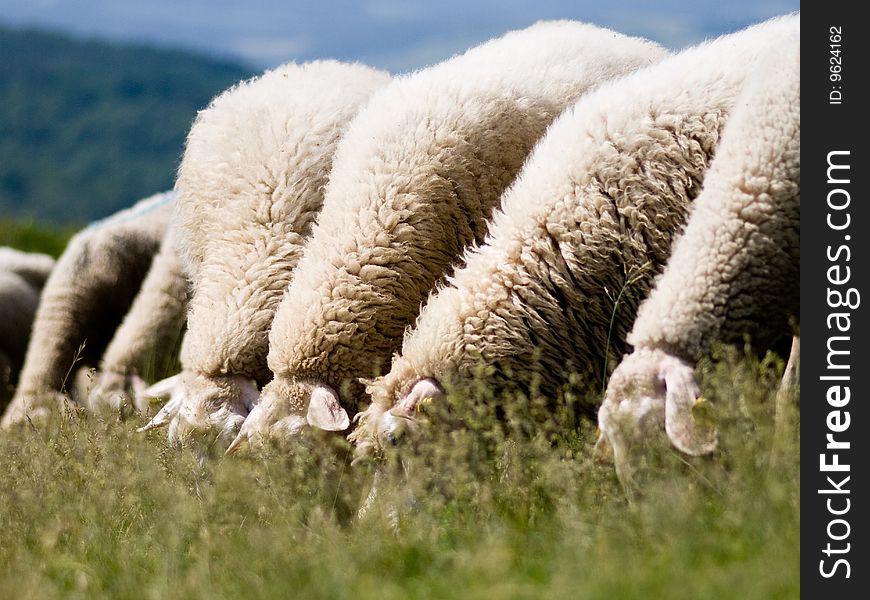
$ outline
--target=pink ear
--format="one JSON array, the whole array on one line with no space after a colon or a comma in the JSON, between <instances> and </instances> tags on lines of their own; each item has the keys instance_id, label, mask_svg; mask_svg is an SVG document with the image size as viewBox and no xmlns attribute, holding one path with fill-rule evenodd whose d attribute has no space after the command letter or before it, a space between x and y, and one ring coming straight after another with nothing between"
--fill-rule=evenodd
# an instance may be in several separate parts
<instances>
[{"instance_id":1,"label":"pink ear","mask_svg":"<svg viewBox=\"0 0 870 600\"><path fill-rule=\"evenodd\" d=\"M697 456L713 452L717 445L717 433L715 428L697 423L691 411L700 395L700 391L695 381L693 369L688 365L676 359L664 367L662 372L667 390L665 404L665 429L670 440L678 450L693 456Z\"/></svg>"},{"instance_id":2,"label":"pink ear","mask_svg":"<svg viewBox=\"0 0 870 600\"><path fill-rule=\"evenodd\" d=\"M350 421L346 411L341 407L338 396L330 387L318 383L312 392L307 414L307 420L310 425L327 431L342 431L349 427Z\"/></svg>"},{"instance_id":3,"label":"pink ear","mask_svg":"<svg viewBox=\"0 0 870 600\"><path fill-rule=\"evenodd\" d=\"M410 417L415 413L422 404L434 400L439 400L444 397L444 393L440 386L434 379L426 378L418 381L413 385L411 389L390 412L395 415L399 416Z\"/></svg>"}]
</instances>

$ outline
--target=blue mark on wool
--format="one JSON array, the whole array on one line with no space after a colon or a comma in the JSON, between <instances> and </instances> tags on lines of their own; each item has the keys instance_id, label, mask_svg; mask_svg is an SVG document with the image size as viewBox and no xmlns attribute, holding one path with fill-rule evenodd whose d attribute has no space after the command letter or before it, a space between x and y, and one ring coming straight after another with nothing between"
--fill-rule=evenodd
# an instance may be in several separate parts
<instances>
[{"instance_id":1,"label":"blue mark on wool","mask_svg":"<svg viewBox=\"0 0 870 600\"><path fill-rule=\"evenodd\" d=\"M175 200L176 194L174 190L170 190L149 197L141 201L132 207L93 222L88 225L83 231L87 231L100 228L104 224L110 222L114 224L119 224L136 219L153 211Z\"/></svg>"}]
</instances>

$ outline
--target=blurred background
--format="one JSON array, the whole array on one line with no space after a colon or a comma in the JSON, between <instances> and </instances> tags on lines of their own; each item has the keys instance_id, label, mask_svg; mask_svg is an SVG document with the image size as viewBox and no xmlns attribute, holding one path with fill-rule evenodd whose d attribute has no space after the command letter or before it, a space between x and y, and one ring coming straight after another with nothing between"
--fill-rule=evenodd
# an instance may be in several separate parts
<instances>
[{"instance_id":1,"label":"blurred background","mask_svg":"<svg viewBox=\"0 0 870 600\"><path fill-rule=\"evenodd\" d=\"M325 57L364 62L398 74L432 64L508 30L525 27L541 19L567 18L588 21L628 34L644 36L674 50L799 8L799 0L738 0L725 3L681 0L642 1L560 0L445 0L427 3L392 0L346 0L313 2L266 0L146 0L0 0L0 245L28 246L18 238L72 229L131 204L136 199L171 187L189 123L210 98L236 81L290 60L301 61Z\"/></svg>"}]
</instances>

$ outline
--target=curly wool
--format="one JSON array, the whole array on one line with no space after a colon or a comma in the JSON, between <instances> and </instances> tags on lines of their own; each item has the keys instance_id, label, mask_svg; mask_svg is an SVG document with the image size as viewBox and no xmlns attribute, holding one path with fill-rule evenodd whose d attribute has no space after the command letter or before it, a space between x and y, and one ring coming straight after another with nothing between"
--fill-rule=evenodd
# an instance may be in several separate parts
<instances>
[{"instance_id":1,"label":"curly wool","mask_svg":"<svg viewBox=\"0 0 870 600\"><path fill-rule=\"evenodd\" d=\"M645 452L651 445L650 430L666 431L671 442L684 453L698 455L710 452L717 446L716 430L694 419L692 410L701 393L694 376L694 363L709 352L713 342L742 343L747 337L758 351L792 336L792 326L799 323L800 207L800 37L795 27L788 39L781 35L776 49L756 70L723 134L722 146L704 181L704 190L694 206L688 223L651 295L641 306L628 339L635 351L624 359L612 376L598 417L604 439L612 444L618 474L625 483L632 480L634 448Z\"/></svg>"},{"instance_id":2,"label":"curly wool","mask_svg":"<svg viewBox=\"0 0 870 600\"><path fill-rule=\"evenodd\" d=\"M564 108L598 83L658 61L666 52L655 44L585 24L561 21L540 23L525 30L512 32L435 66L398 79L376 95L352 125L338 150L323 210L287 294L277 312L270 337L269 365L276 378L264 389L261 402L285 403L288 411L304 411L314 387L323 383L338 391L347 408L354 409L363 394L358 378L382 373L433 285L445 274L467 244L484 237L489 216L536 141Z\"/></svg>"},{"instance_id":3,"label":"curly wool","mask_svg":"<svg viewBox=\"0 0 870 600\"><path fill-rule=\"evenodd\" d=\"M175 214L179 231L179 248L194 288L181 358L184 369L207 374L239 374L266 382L270 376L266 364L268 333L274 311L289 281L320 208L335 146L345 127L373 91L387 82L388 74L360 65L343 64L335 61L318 61L302 65L287 64L227 91L201 112L191 130L176 186L179 196Z\"/></svg>"},{"instance_id":4,"label":"curly wool","mask_svg":"<svg viewBox=\"0 0 870 600\"><path fill-rule=\"evenodd\" d=\"M16 392L0 423L5 427L23 420L31 409L56 410L55 396L66 384L65 379L77 358L85 365L96 365L117 327L133 302L168 226L175 194L167 192L141 200L132 207L92 224L71 239L45 284L35 318L30 341Z\"/></svg>"},{"instance_id":5,"label":"curly wool","mask_svg":"<svg viewBox=\"0 0 870 600\"><path fill-rule=\"evenodd\" d=\"M334 149L348 124L375 90L389 81L389 75L358 64L346 64L335 61L318 61L301 65L287 64L221 94L200 114L190 132L176 187L180 198L175 212L179 250L193 287L188 318L188 328L181 347L182 374L144 390L143 395L161 392L170 399L142 430L169 424L170 441L182 441L191 433L202 432L208 437L217 429L222 440L234 434L258 396L251 380L263 384L271 377L266 364L268 333L273 314L289 281L323 201L323 191L331 168Z\"/></svg>"},{"instance_id":6,"label":"curly wool","mask_svg":"<svg viewBox=\"0 0 870 600\"><path fill-rule=\"evenodd\" d=\"M783 94L789 83L782 82L787 74L799 81L789 57L773 62L744 94L749 100L740 105L734 126L727 129L721 152L704 183L704 192L693 210L684 235L675 243L672 257L650 296L641 306L628 340L635 348L658 348L693 363L709 352L711 342L742 343L747 335L758 348L768 348L792 336L792 326L799 317L800 211L800 139L799 94ZM764 169L740 169L744 165L771 165Z\"/></svg>"},{"instance_id":7,"label":"curly wool","mask_svg":"<svg viewBox=\"0 0 870 600\"><path fill-rule=\"evenodd\" d=\"M754 66L776 47L778 36L793 27L788 19L774 21L691 48L652 67L607 84L583 98L553 124L502 201L502 210L495 213L485 245L465 253L463 266L429 300L414 329L407 333L390 372L367 386L373 404L360 416L360 425L353 435L361 455L377 445L382 414L403 401L417 381L431 378L447 384L482 375L479 365L489 365L487 388L514 386L551 398L572 381L582 395L593 383L600 388L604 367L623 352L627 329L655 274L669 257L671 242L684 221L691 201L697 196L730 111Z\"/></svg>"}]
</instances>

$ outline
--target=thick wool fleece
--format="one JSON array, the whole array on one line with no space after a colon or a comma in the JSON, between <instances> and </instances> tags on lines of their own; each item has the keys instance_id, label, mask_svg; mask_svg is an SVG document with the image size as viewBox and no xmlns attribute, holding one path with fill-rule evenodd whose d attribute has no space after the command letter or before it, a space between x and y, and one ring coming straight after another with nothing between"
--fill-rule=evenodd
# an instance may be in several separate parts
<instances>
[{"instance_id":1,"label":"thick wool fleece","mask_svg":"<svg viewBox=\"0 0 870 600\"><path fill-rule=\"evenodd\" d=\"M5 247L0 249L0 410L4 409L11 396L21 368L41 290L54 264L54 260L45 254L27 253Z\"/></svg>"},{"instance_id":2,"label":"thick wool fleece","mask_svg":"<svg viewBox=\"0 0 870 600\"><path fill-rule=\"evenodd\" d=\"M359 65L320 61L302 65L288 64L222 94L199 116L191 131L177 181L179 196L176 212L180 234L179 242L194 289L182 359L184 368L210 374L241 373L264 382L270 377L265 361L268 331L274 311L301 255L302 247L320 210L336 144L348 123L375 90L388 82L388 74Z\"/></svg>"},{"instance_id":3,"label":"thick wool fleece","mask_svg":"<svg viewBox=\"0 0 870 600\"><path fill-rule=\"evenodd\" d=\"M651 295L641 306L628 339L635 351L624 360L612 375L599 416L603 436L612 444L621 479L631 478L631 449L648 445L650 430L664 428L673 444L684 453L703 454L716 448L715 431L695 423L691 411L700 393L694 378L694 363L709 351L712 342L741 343L746 335L759 350L789 337L799 316L800 132L800 75L799 36L796 30L788 39L781 39L741 96L687 225Z\"/></svg>"},{"instance_id":4,"label":"thick wool fleece","mask_svg":"<svg viewBox=\"0 0 870 600\"><path fill-rule=\"evenodd\" d=\"M270 337L269 365L276 377L263 391L257 413L272 415L252 426L259 434L269 434L270 425L287 413L304 412L316 385L331 386L348 409L355 409L363 391L358 379L382 372L435 282L445 274L467 244L484 239L487 221L503 192L516 175L535 142L560 112L596 84L660 60L666 53L655 44L585 24L561 21L540 23L489 42L435 66L398 79L376 95L352 125L339 148L322 213L292 283L276 315Z\"/></svg>"},{"instance_id":5,"label":"thick wool fleece","mask_svg":"<svg viewBox=\"0 0 870 600\"><path fill-rule=\"evenodd\" d=\"M628 340L635 348L657 348L692 362L709 352L711 342L741 343L746 335L761 349L792 336L792 321L800 316L799 274L800 132L799 62L795 56L781 55L792 48L784 48L768 74L774 79L759 82L745 93L733 126L728 127L721 151L705 180L704 191L695 207L685 233L675 245L673 256L650 297L642 304Z\"/></svg>"},{"instance_id":6,"label":"thick wool fleece","mask_svg":"<svg viewBox=\"0 0 870 600\"><path fill-rule=\"evenodd\" d=\"M143 376L164 377L174 358L184 329L190 287L176 247L174 228L170 226L153 261L139 292L119 328L115 333L102 358L95 385L89 394L88 404L92 408L107 406L115 410L124 410L135 405L138 410L146 407L135 404L143 400L142 393L145 387Z\"/></svg>"},{"instance_id":7,"label":"thick wool fleece","mask_svg":"<svg viewBox=\"0 0 870 600\"><path fill-rule=\"evenodd\" d=\"M175 194L168 192L144 199L132 207L91 225L72 238L45 284L35 318L30 341L16 392L2 419L2 426L6 427L25 420L27 414L58 409L56 395L66 383L65 378L79 359L83 365L95 365L136 295L167 228Z\"/></svg>"},{"instance_id":8,"label":"thick wool fleece","mask_svg":"<svg viewBox=\"0 0 870 600\"><path fill-rule=\"evenodd\" d=\"M701 184L725 124L748 75L765 55L775 50L782 35L798 26L790 19L770 22L687 50L646 69L607 84L582 99L554 123L503 200L502 210L495 213L486 244L465 254L464 265L428 302L414 329L407 333L390 372L367 387L374 403L361 415L361 424L353 436L363 455L390 425L388 409L406 410L411 389L421 380L452 384L470 376L488 376L487 387L497 389L509 384L551 398L572 379L582 393L593 384L600 390L605 365L623 353L626 331L655 274L668 259L670 247Z\"/></svg>"},{"instance_id":9,"label":"thick wool fleece","mask_svg":"<svg viewBox=\"0 0 870 600\"><path fill-rule=\"evenodd\" d=\"M287 64L220 94L198 117L190 132L176 187L179 197L176 209L179 248L193 286L188 317L188 329L181 348L183 398L163 412L151 425L163 424L170 415L180 420L169 430L179 435L191 429L232 428L227 422L214 423L211 417L220 414L222 420L238 418L240 424L248 409L235 401L236 408L226 413L226 398L240 398L246 392L238 388L236 396L226 390L253 378L262 384L271 377L266 364L269 331L273 314L289 281L322 204L335 146L348 124L376 89L387 83L390 75L359 64L319 61L301 65ZM207 378L229 378L223 383L209 382Z\"/></svg>"}]
</instances>

